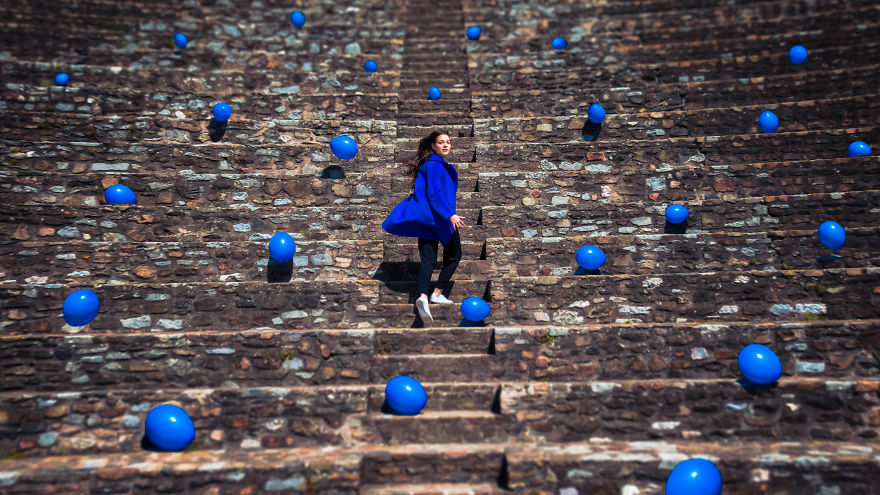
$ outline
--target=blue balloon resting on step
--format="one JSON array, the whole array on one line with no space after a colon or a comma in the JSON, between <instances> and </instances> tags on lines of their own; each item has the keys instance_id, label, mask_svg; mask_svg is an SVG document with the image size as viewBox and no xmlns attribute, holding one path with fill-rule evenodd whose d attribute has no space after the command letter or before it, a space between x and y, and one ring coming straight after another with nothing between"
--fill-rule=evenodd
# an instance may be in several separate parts
<instances>
[{"instance_id":1,"label":"blue balloon resting on step","mask_svg":"<svg viewBox=\"0 0 880 495\"><path fill-rule=\"evenodd\" d=\"M584 245L579 248L576 254L576 260L578 265L585 270L596 270L606 263L606 255L601 249L593 245Z\"/></svg>"},{"instance_id":2,"label":"blue balloon resting on step","mask_svg":"<svg viewBox=\"0 0 880 495\"><path fill-rule=\"evenodd\" d=\"M841 249L845 241L845 230L841 225L833 221L827 221L822 223L818 229L818 237L821 243L833 250L837 250Z\"/></svg>"},{"instance_id":3,"label":"blue balloon resting on step","mask_svg":"<svg viewBox=\"0 0 880 495\"><path fill-rule=\"evenodd\" d=\"M66 323L71 326L82 326L87 324L95 318L99 311L100 303L99 299L95 293L88 289L78 289L68 295L63 304L62 314Z\"/></svg>"},{"instance_id":4,"label":"blue balloon resting on step","mask_svg":"<svg viewBox=\"0 0 880 495\"><path fill-rule=\"evenodd\" d=\"M566 48L567 46L567 42L565 38L561 37L557 37L552 40L552 47L557 50L561 50Z\"/></svg>"},{"instance_id":5,"label":"blue balloon resting on step","mask_svg":"<svg viewBox=\"0 0 880 495\"><path fill-rule=\"evenodd\" d=\"M799 65L804 63L808 57L808 53L805 47L800 45L795 45L790 49L789 54L789 58L792 63L796 65Z\"/></svg>"},{"instance_id":6,"label":"blue balloon resting on step","mask_svg":"<svg viewBox=\"0 0 880 495\"><path fill-rule=\"evenodd\" d=\"M185 34L181 33L174 34L173 40L175 45L182 49L187 48L188 40Z\"/></svg>"},{"instance_id":7,"label":"blue balloon resting on step","mask_svg":"<svg viewBox=\"0 0 880 495\"><path fill-rule=\"evenodd\" d=\"M335 156L341 159L347 160L355 157L358 151L358 147L356 141L350 136L342 135L344 136L337 136L330 141L331 150Z\"/></svg>"},{"instance_id":8,"label":"blue balloon resting on step","mask_svg":"<svg viewBox=\"0 0 880 495\"><path fill-rule=\"evenodd\" d=\"M589 121L595 124L599 124L603 122L603 121L606 116L606 112L603 106L597 103L592 103L588 109L588 117Z\"/></svg>"},{"instance_id":9,"label":"blue balloon resting on step","mask_svg":"<svg viewBox=\"0 0 880 495\"><path fill-rule=\"evenodd\" d=\"M862 141L854 141L849 145L848 149L848 153L849 157L853 157L870 156L872 153L870 146L866 143Z\"/></svg>"},{"instance_id":10,"label":"blue balloon resting on step","mask_svg":"<svg viewBox=\"0 0 880 495\"><path fill-rule=\"evenodd\" d=\"M765 111L760 114L759 121L759 127L762 132L768 133L772 133L776 131L778 127L779 123L778 117L774 113L770 111Z\"/></svg>"},{"instance_id":11,"label":"blue balloon resting on step","mask_svg":"<svg viewBox=\"0 0 880 495\"><path fill-rule=\"evenodd\" d=\"M490 313L490 306L486 301L478 297L467 297L461 304L461 311L463 318L471 322L482 322Z\"/></svg>"},{"instance_id":12,"label":"blue balloon resting on step","mask_svg":"<svg viewBox=\"0 0 880 495\"><path fill-rule=\"evenodd\" d=\"M701 458L692 458L681 462L672 470L667 479L665 490L665 495L720 495L722 491L722 482L721 475L717 467L711 461Z\"/></svg>"},{"instance_id":13,"label":"blue balloon resting on step","mask_svg":"<svg viewBox=\"0 0 880 495\"><path fill-rule=\"evenodd\" d=\"M127 186L120 184L115 184L105 189L104 194L105 204L137 204L137 199L136 194Z\"/></svg>"},{"instance_id":14,"label":"blue balloon resting on step","mask_svg":"<svg viewBox=\"0 0 880 495\"><path fill-rule=\"evenodd\" d=\"M60 73L55 76L55 84L60 86L64 86L68 83L69 79L69 75L66 73Z\"/></svg>"},{"instance_id":15,"label":"blue balloon resting on step","mask_svg":"<svg viewBox=\"0 0 880 495\"><path fill-rule=\"evenodd\" d=\"M164 404L153 408L148 414L145 421L145 433L148 439L159 449L169 451L181 451L190 445L195 437L195 430L193 422L189 415L180 407L170 404Z\"/></svg>"},{"instance_id":16,"label":"blue balloon resting on step","mask_svg":"<svg viewBox=\"0 0 880 495\"><path fill-rule=\"evenodd\" d=\"M782 367L781 362L776 354L769 348L760 344L750 344L741 350L738 356L738 366L745 379L754 384L761 385L768 385L777 382L782 372Z\"/></svg>"},{"instance_id":17,"label":"blue balloon resting on step","mask_svg":"<svg viewBox=\"0 0 880 495\"><path fill-rule=\"evenodd\" d=\"M670 204L665 211L666 220L673 224L678 224L682 223L686 221L689 215L689 211L685 206L678 204Z\"/></svg>"},{"instance_id":18,"label":"blue balloon resting on step","mask_svg":"<svg viewBox=\"0 0 880 495\"><path fill-rule=\"evenodd\" d=\"M290 261L296 252L296 246L294 240L291 235L285 232L276 232L270 240L269 245L269 253L272 260L281 263L286 263Z\"/></svg>"},{"instance_id":19,"label":"blue balloon resting on step","mask_svg":"<svg viewBox=\"0 0 880 495\"><path fill-rule=\"evenodd\" d=\"M231 109L229 105L223 102L219 102L213 106L213 115L215 120L219 122L226 122L230 118L232 113Z\"/></svg>"},{"instance_id":20,"label":"blue balloon resting on step","mask_svg":"<svg viewBox=\"0 0 880 495\"><path fill-rule=\"evenodd\" d=\"M388 405L399 414L412 415L418 414L423 409L427 402L427 396L425 390L421 384L413 378L404 375L396 377L391 380L386 384L385 391L385 399Z\"/></svg>"},{"instance_id":21,"label":"blue balloon resting on step","mask_svg":"<svg viewBox=\"0 0 880 495\"><path fill-rule=\"evenodd\" d=\"M369 73L373 73L377 72L378 68L377 63L373 60L368 60L364 65L364 70Z\"/></svg>"},{"instance_id":22,"label":"blue balloon resting on step","mask_svg":"<svg viewBox=\"0 0 880 495\"><path fill-rule=\"evenodd\" d=\"M475 25L469 27L466 31L466 35L469 40L479 40L481 33L481 26Z\"/></svg>"},{"instance_id":23,"label":"blue balloon resting on step","mask_svg":"<svg viewBox=\"0 0 880 495\"><path fill-rule=\"evenodd\" d=\"M299 10L294 10L290 15L290 21L294 27L298 28L302 28L306 21L305 15Z\"/></svg>"},{"instance_id":24,"label":"blue balloon resting on step","mask_svg":"<svg viewBox=\"0 0 880 495\"><path fill-rule=\"evenodd\" d=\"M441 96L441 92L439 88L435 86L431 86L429 89L428 94L430 99L433 100L438 100Z\"/></svg>"}]
</instances>

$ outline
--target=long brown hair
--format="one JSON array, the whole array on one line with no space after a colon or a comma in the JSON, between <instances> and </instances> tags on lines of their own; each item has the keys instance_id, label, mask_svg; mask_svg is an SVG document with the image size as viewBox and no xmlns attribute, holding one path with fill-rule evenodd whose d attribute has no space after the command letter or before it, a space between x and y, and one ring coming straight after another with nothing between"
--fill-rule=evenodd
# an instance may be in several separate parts
<instances>
[{"instance_id":1,"label":"long brown hair","mask_svg":"<svg viewBox=\"0 0 880 495\"><path fill-rule=\"evenodd\" d=\"M417 151L405 158L404 163L406 167L406 173L411 179L411 185L414 185L419 169L428 159L433 152L432 146L440 135L448 135L448 133L441 131L433 131L427 136L420 140Z\"/></svg>"}]
</instances>

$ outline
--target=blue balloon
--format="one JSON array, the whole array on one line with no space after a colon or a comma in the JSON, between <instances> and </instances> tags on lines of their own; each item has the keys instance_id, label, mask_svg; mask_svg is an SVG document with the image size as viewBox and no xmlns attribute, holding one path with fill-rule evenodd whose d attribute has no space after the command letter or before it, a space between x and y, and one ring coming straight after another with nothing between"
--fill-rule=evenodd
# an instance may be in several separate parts
<instances>
[{"instance_id":1,"label":"blue balloon","mask_svg":"<svg viewBox=\"0 0 880 495\"><path fill-rule=\"evenodd\" d=\"M378 68L377 64L376 62L372 60L368 60L365 64L364 66L364 70L369 73L373 73L377 72Z\"/></svg>"},{"instance_id":2,"label":"blue balloon","mask_svg":"<svg viewBox=\"0 0 880 495\"><path fill-rule=\"evenodd\" d=\"M606 255L601 249L593 245L584 245L579 248L576 254L576 261L580 267L586 270L595 270L602 266L606 261Z\"/></svg>"},{"instance_id":3,"label":"blue balloon","mask_svg":"<svg viewBox=\"0 0 880 495\"><path fill-rule=\"evenodd\" d=\"M721 475L715 464L704 458L691 458L680 463L672 470L667 479L665 490L665 495L720 495L722 491L722 484Z\"/></svg>"},{"instance_id":4,"label":"blue balloon","mask_svg":"<svg viewBox=\"0 0 880 495\"><path fill-rule=\"evenodd\" d=\"M136 194L127 186L120 184L109 186L104 192L105 204L137 204L137 199Z\"/></svg>"},{"instance_id":5,"label":"blue balloon","mask_svg":"<svg viewBox=\"0 0 880 495\"><path fill-rule=\"evenodd\" d=\"M479 40L481 33L481 27L477 25L469 27L466 31L467 38L471 40Z\"/></svg>"},{"instance_id":6,"label":"blue balloon","mask_svg":"<svg viewBox=\"0 0 880 495\"><path fill-rule=\"evenodd\" d=\"M778 127L779 123L778 117L774 113L770 111L765 111L760 114L759 121L759 127L762 132L768 133L772 133L776 131Z\"/></svg>"},{"instance_id":7,"label":"blue balloon","mask_svg":"<svg viewBox=\"0 0 880 495\"><path fill-rule=\"evenodd\" d=\"M87 324L95 318L99 312L100 302L96 294L88 289L78 289L68 295L63 304L63 316L66 323L71 326L82 326Z\"/></svg>"},{"instance_id":8,"label":"blue balloon","mask_svg":"<svg viewBox=\"0 0 880 495\"><path fill-rule=\"evenodd\" d=\"M557 50L561 50L566 48L567 46L567 42L565 38L561 37L557 37L552 40L552 47Z\"/></svg>"},{"instance_id":9,"label":"blue balloon","mask_svg":"<svg viewBox=\"0 0 880 495\"><path fill-rule=\"evenodd\" d=\"M845 239L845 230L841 225L833 221L827 221L822 223L818 229L818 236L821 243L833 250L839 250L844 245Z\"/></svg>"},{"instance_id":10,"label":"blue balloon","mask_svg":"<svg viewBox=\"0 0 880 495\"><path fill-rule=\"evenodd\" d=\"M416 380L408 376L398 376L389 381L386 385L385 390L385 399L388 405L395 411L400 414L413 415L417 414L423 409L427 402L427 395L422 385Z\"/></svg>"},{"instance_id":11,"label":"blue balloon","mask_svg":"<svg viewBox=\"0 0 880 495\"><path fill-rule=\"evenodd\" d=\"M193 422L189 415L180 407L170 404L164 404L153 408L148 414L145 421L145 432L148 439L158 448L167 451L181 451L190 445L195 437L195 430Z\"/></svg>"},{"instance_id":12,"label":"blue balloon","mask_svg":"<svg viewBox=\"0 0 880 495\"><path fill-rule=\"evenodd\" d=\"M185 34L181 33L177 33L176 35L175 33L173 40L176 46L182 49L186 48L188 43L188 40Z\"/></svg>"},{"instance_id":13,"label":"blue balloon","mask_svg":"<svg viewBox=\"0 0 880 495\"><path fill-rule=\"evenodd\" d=\"M213 106L213 118L219 122L226 122L231 117L232 111L229 105L223 102L219 102Z\"/></svg>"},{"instance_id":14,"label":"blue balloon","mask_svg":"<svg viewBox=\"0 0 880 495\"><path fill-rule=\"evenodd\" d=\"M331 150L336 157L346 160L353 158L358 153L358 147L356 141L350 136L342 135L344 136L337 136L330 141Z\"/></svg>"},{"instance_id":15,"label":"blue balloon","mask_svg":"<svg viewBox=\"0 0 880 495\"><path fill-rule=\"evenodd\" d=\"M800 45L796 45L791 48L789 52L789 58L792 63L796 65L802 64L807 60L808 54L806 48Z\"/></svg>"},{"instance_id":16,"label":"blue balloon","mask_svg":"<svg viewBox=\"0 0 880 495\"><path fill-rule=\"evenodd\" d=\"M69 75L66 73L60 73L55 76L55 81L56 85L63 86L64 86L68 83L69 79Z\"/></svg>"},{"instance_id":17,"label":"blue balloon","mask_svg":"<svg viewBox=\"0 0 880 495\"><path fill-rule=\"evenodd\" d=\"M294 10L290 15L290 20L293 26L297 28L302 28L306 21L305 16L300 10Z\"/></svg>"},{"instance_id":18,"label":"blue balloon","mask_svg":"<svg viewBox=\"0 0 880 495\"><path fill-rule=\"evenodd\" d=\"M667 207L665 213L666 219L673 224L678 224L682 223L686 221L689 215L689 211L685 206L678 204L672 204Z\"/></svg>"},{"instance_id":19,"label":"blue balloon","mask_svg":"<svg viewBox=\"0 0 880 495\"><path fill-rule=\"evenodd\" d=\"M746 380L757 385L766 385L774 383L779 380L782 370L782 365L777 355L769 348L763 345L757 344L750 344L741 350L738 356L738 364L739 368Z\"/></svg>"},{"instance_id":20,"label":"blue balloon","mask_svg":"<svg viewBox=\"0 0 880 495\"><path fill-rule=\"evenodd\" d=\"M287 232L276 232L270 240L269 245L269 251L271 259L280 263L286 263L290 261L294 255L296 250L294 239Z\"/></svg>"},{"instance_id":21,"label":"blue balloon","mask_svg":"<svg viewBox=\"0 0 880 495\"><path fill-rule=\"evenodd\" d=\"M461 303L461 312L463 317L470 322L482 322L490 313L490 306L486 301L478 297L468 297Z\"/></svg>"},{"instance_id":22,"label":"blue balloon","mask_svg":"<svg viewBox=\"0 0 880 495\"><path fill-rule=\"evenodd\" d=\"M862 141L854 141L849 145L848 149L848 153L849 157L855 157L868 156L872 154L872 150L868 144Z\"/></svg>"},{"instance_id":23,"label":"blue balloon","mask_svg":"<svg viewBox=\"0 0 880 495\"><path fill-rule=\"evenodd\" d=\"M438 100L441 96L441 92L439 88L435 86L431 86L429 89L428 94L430 99L433 100Z\"/></svg>"},{"instance_id":24,"label":"blue balloon","mask_svg":"<svg viewBox=\"0 0 880 495\"><path fill-rule=\"evenodd\" d=\"M606 112L603 106L597 103L590 104L588 111L588 115L589 121L596 124L600 124L606 116Z\"/></svg>"}]
</instances>

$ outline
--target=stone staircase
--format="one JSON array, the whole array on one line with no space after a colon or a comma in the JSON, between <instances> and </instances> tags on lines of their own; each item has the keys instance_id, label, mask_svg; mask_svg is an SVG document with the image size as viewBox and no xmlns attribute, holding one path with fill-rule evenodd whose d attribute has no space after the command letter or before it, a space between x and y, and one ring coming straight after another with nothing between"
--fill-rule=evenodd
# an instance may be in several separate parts
<instances>
[{"instance_id":1,"label":"stone staircase","mask_svg":"<svg viewBox=\"0 0 880 495\"><path fill-rule=\"evenodd\" d=\"M291 4L270 0L166 3L93 0L58 7L43 0L7 5L1 36L0 139L0 493L265 493L662 495L666 476L677 463L694 455L712 459L722 472L725 494L876 494L880 435L880 226L880 159L845 155L853 139L880 146L877 92L880 7L867 0L801 2L752 0L714 5L688 0L617 0L613 2L416 1ZM401 160L435 128L449 133L460 178L457 213L465 219L462 262L453 281L450 298L484 297L493 309L484 326L465 326L457 306L433 308L437 327L425 329L413 309L418 258L416 239L388 236L380 222L410 191ZM166 401L181 405L195 421L197 440L182 453L153 452L143 444L143 421L151 408ZM751 342L770 346L783 362L783 377L775 387L756 388L741 381L736 354ZM384 403L384 384L402 373L423 382L430 400L418 416L397 416ZM60 312L66 294L84 286L99 294L102 312L86 327L67 327ZM290 264L268 264L267 241L278 230L292 233L298 250ZM834 219L848 231L844 248L833 253L815 239L817 226ZM585 243L602 247L609 260L597 273L578 269L573 253ZM137 192L137 206L104 206L103 189L120 182ZM584 142L587 107L598 101L609 111L596 141ZM234 109L226 131L216 140L209 128L211 106L222 99ZM359 155L344 162L331 155L328 142L342 133L358 139ZM662 213L673 200L692 210L685 233L666 223ZM756 117L767 108L780 117L777 133L760 134ZM811 50L805 65L790 65L786 50L797 43ZM170 38L180 30L191 39L187 50L174 50ZM294 7L308 16L302 31L287 21ZM483 26L480 41L467 41L463 30L474 23ZM65 88L51 84L61 70L72 74ZM554 36L568 38L566 51L549 48ZM377 60L379 73L361 70L367 59ZM435 102L426 95L433 84L443 92Z\"/></svg>"}]
</instances>

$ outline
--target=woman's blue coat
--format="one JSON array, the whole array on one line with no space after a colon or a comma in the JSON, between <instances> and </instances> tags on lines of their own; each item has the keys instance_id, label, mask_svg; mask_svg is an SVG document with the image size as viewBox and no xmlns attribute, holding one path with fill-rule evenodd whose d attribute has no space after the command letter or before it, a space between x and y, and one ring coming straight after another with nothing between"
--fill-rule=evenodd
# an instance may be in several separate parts
<instances>
[{"instance_id":1,"label":"woman's blue coat","mask_svg":"<svg viewBox=\"0 0 880 495\"><path fill-rule=\"evenodd\" d=\"M392 234L403 236L438 240L445 246L453 235L454 229L449 218L456 213L456 196L458 184L458 175L456 169L433 152L428 159L418 170L414 186L414 191L408 198L397 205L382 224L383 229Z\"/></svg>"}]
</instances>

